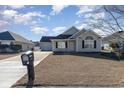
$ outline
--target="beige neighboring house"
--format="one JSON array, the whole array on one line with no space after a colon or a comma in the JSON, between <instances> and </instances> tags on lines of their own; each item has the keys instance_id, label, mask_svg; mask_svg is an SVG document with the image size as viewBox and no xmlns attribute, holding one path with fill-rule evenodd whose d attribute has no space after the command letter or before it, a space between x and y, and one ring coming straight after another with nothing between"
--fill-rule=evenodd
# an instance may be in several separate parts
<instances>
[{"instance_id":1,"label":"beige neighboring house","mask_svg":"<svg viewBox=\"0 0 124 93\"><path fill-rule=\"evenodd\" d=\"M103 38L104 43L113 43L111 42L116 43L120 42L120 43L124 42L124 31L118 31L108 36Z\"/></svg>"},{"instance_id":2,"label":"beige neighboring house","mask_svg":"<svg viewBox=\"0 0 124 93\"><path fill-rule=\"evenodd\" d=\"M109 44L113 43L116 43L120 45L122 47L119 47L124 49L124 31L118 31L108 36L103 38L104 45L105 44L111 45Z\"/></svg>"},{"instance_id":3,"label":"beige neighboring house","mask_svg":"<svg viewBox=\"0 0 124 93\"><path fill-rule=\"evenodd\" d=\"M13 32L7 31L3 32L1 32L0 35L0 42L1 46L3 44L11 45L9 44L16 44L14 45L18 44L16 45L21 45L22 49L22 51L25 51L30 50L34 48L34 44L30 41L23 37Z\"/></svg>"},{"instance_id":4,"label":"beige neighboring house","mask_svg":"<svg viewBox=\"0 0 124 93\"><path fill-rule=\"evenodd\" d=\"M52 37L50 36L43 36L40 41L41 42L40 44L41 50L50 50L56 52L100 52L101 50L102 43L102 39L98 34L91 30L86 30L84 29L80 30L76 29L78 28L72 27L63 33L57 36Z\"/></svg>"}]
</instances>

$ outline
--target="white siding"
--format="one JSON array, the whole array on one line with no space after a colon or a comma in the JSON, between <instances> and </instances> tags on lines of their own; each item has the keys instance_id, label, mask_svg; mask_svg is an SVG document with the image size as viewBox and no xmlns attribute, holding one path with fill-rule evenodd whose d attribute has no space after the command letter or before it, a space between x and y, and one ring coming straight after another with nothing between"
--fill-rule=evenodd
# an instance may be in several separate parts
<instances>
[{"instance_id":1,"label":"white siding","mask_svg":"<svg viewBox=\"0 0 124 93\"><path fill-rule=\"evenodd\" d=\"M67 46L69 47L65 48L56 48L56 43L57 41L52 41L52 43L53 47L52 45L53 49L51 50L59 52L71 52L75 51L75 41L67 41ZM60 41L58 41L58 42L59 42Z\"/></svg>"},{"instance_id":2,"label":"white siding","mask_svg":"<svg viewBox=\"0 0 124 93\"><path fill-rule=\"evenodd\" d=\"M20 42L15 41L11 40L1 40L1 42L0 40L1 44L6 44L10 45L11 41L12 42L15 44L21 45L22 47L22 51L32 50L30 49L34 48L34 44L32 44Z\"/></svg>"},{"instance_id":3,"label":"white siding","mask_svg":"<svg viewBox=\"0 0 124 93\"><path fill-rule=\"evenodd\" d=\"M30 50L34 48L34 44L25 43L21 42L14 42L14 44L18 44L22 46L22 51L26 51Z\"/></svg>"},{"instance_id":4,"label":"white siding","mask_svg":"<svg viewBox=\"0 0 124 93\"><path fill-rule=\"evenodd\" d=\"M30 44L21 44L22 46L22 51L32 50L30 49L34 48L34 45Z\"/></svg>"},{"instance_id":5,"label":"white siding","mask_svg":"<svg viewBox=\"0 0 124 93\"><path fill-rule=\"evenodd\" d=\"M80 52L100 52L101 50L102 43L102 39L94 33L92 32L86 32L81 34L74 40L67 40L62 39L60 40L54 40L53 39L52 44L53 50L52 48L53 51L64 52L73 52L71 51ZM85 39L88 35L89 36L93 37L93 47L91 48L82 48L82 41L83 39L86 43ZM56 42L57 42L61 41L59 42L63 41L66 42L67 41L68 43L68 48L56 48ZM96 48L94 48L94 39L96 42Z\"/></svg>"},{"instance_id":6,"label":"white siding","mask_svg":"<svg viewBox=\"0 0 124 93\"><path fill-rule=\"evenodd\" d=\"M87 33L84 33L77 38L76 41L76 48L77 46L76 51L79 52L100 52L101 50L102 41L101 38L100 38L94 34L90 32L85 32ZM83 39L86 43L85 39L87 36L91 36L95 39L93 40L96 40L96 48L82 48L82 41Z\"/></svg>"}]
</instances>

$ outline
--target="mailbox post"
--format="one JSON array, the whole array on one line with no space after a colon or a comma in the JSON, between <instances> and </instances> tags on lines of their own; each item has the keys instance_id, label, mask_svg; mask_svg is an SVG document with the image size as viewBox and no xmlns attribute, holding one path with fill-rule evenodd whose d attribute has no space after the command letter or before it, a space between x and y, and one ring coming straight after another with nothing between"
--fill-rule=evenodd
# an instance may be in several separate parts
<instances>
[{"instance_id":1,"label":"mailbox post","mask_svg":"<svg viewBox=\"0 0 124 93\"><path fill-rule=\"evenodd\" d=\"M27 51L27 52L21 55L22 63L24 66L27 66L28 78L28 82L27 87L33 86L34 78L35 80L34 66L34 53L31 51Z\"/></svg>"}]
</instances>

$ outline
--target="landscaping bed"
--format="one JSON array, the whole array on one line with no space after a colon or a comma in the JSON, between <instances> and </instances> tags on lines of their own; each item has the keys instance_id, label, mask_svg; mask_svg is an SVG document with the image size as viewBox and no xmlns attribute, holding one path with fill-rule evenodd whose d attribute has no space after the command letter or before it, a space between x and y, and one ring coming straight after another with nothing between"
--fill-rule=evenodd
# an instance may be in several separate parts
<instances>
[{"instance_id":1,"label":"landscaping bed","mask_svg":"<svg viewBox=\"0 0 124 93\"><path fill-rule=\"evenodd\" d=\"M56 53L50 55L46 58L38 65L35 68L35 72L36 78L34 82L34 86L32 87L124 87L124 61L118 61L108 57L104 56L100 53ZM24 77L17 82L11 87L26 87L27 79L27 75L24 76Z\"/></svg>"}]
</instances>

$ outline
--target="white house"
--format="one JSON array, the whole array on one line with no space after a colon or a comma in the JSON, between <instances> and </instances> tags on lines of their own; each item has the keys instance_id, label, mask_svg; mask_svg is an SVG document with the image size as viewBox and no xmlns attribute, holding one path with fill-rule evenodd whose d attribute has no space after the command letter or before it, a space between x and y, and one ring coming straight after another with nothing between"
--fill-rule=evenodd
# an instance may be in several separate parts
<instances>
[{"instance_id":1,"label":"white house","mask_svg":"<svg viewBox=\"0 0 124 93\"><path fill-rule=\"evenodd\" d=\"M63 33L55 37L51 37L47 36L49 37L46 36L41 38L41 42L40 47L41 45L41 50L51 50L55 52L99 52L101 51L102 39L98 34L93 31L89 30L82 29L80 32L77 28L74 27L72 27Z\"/></svg>"},{"instance_id":2,"label":"white house","mask_svg":"<svg viewBox=\"0 0 124 93\"><path fill-rule=\"evenodd\" d=\"M23 37L15 33L8 31L4 31L6 32L1 32L0 35L0 45L4 44L8 45L12 44L17 45L21 45L22 49L20 50L25 51L30 50L34 48L34 44L30 41Z\"/></svg>"}]
</instances>

